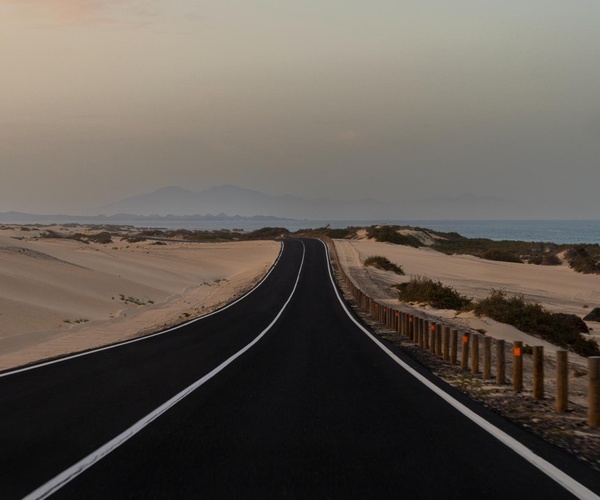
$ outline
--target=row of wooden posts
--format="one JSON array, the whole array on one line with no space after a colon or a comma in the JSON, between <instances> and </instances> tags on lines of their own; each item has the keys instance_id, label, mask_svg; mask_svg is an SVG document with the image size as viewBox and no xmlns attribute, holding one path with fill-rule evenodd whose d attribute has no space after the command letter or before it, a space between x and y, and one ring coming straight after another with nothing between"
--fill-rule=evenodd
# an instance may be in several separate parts
<instances>
[{"instance_id":1,"label":"row of wooden posts","mask_svg":"<svg viewBox=\"0 0 600 500\"><path fill-rule=\"evenodd\" d=\"M359 289L350 279L340 264L334 244L331 244L332 252L339 272L358 306L379 322L409 338L414 343L454 366L459 363L462 371L469 371L473 374L480 374L480 350L483 354L482 359L481 374L484 379L492 379L492 338L473 332L462 332L438 322L379 303ZM590 357L588 363L588 425L592 427L600 427L600 357ZM564 350L556 350L556 411L565 412L568 408L568 353ZM543 346L533 346L533 384L532 393L535 400L544 399L544 353ZM512 379L514 392L523 391L523 343L516 340L513 344L513 368ZM505 340L495 339L496 362L495 377L497 385L506 385L506 367ZM463 346L458 361L458 348L459 340Z\"/></svg>"}]
</instances>

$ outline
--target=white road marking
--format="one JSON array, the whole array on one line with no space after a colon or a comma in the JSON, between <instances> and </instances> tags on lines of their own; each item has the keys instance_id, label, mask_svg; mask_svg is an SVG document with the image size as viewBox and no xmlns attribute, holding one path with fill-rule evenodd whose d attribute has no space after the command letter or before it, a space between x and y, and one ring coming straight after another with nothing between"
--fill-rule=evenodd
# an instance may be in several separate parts
<instances>
[{"instance_id":1,"label":"white road marking","mask_svg":"<svg viewBox=\"0 0 600 500\"><path fill-rule=\"evenodd\" d=\"M533 451L468 408L419 373L399 358L353 317L344 301L340 295L334 280L331 269L331 265L328 265L330 279L339 302L351 321L391 358L404 369L427 387L472 421L540 470L568 491L581 500L600 500L599 496L556 467L537 455ZM328 264L330 261L330 254L326 242L321 241L325 248Z\"/></svg>"},{"instance_id":2,"label":"white road marking","mask_svg":"<svg viewBox=\"0 0 600 500\"><path fill-rule=\"evenodd\" d=\"M294 287L289 297L279 312L270 324L251 342L242 349L197 381L183 390L150 413L107 443L26 496L24 500L44 499L55 493L69 482L106 456L139 432L148 425L224 369L260 341L275 324L283 313L296 291L304 265L306 249L303 242L303 255Z\"/></svg>"},{"instance_id":3,"label":"white road marking","mask_svg":"<svg viewBox=\"0 0 600 500\"><path fill-rule=\"evenodd\" d=\"M283 252L284 242L282 241L280 252L276 260L267 273L256 286L234 301L210 313L175 326L165 330L133 339L93 349L83 352L65 356L60 358L8 371L0 374L0 378L32 370L46 366L89 355L95 353L120 347L137 342L142 341L174 331L222 312L244 299L260 287L273 271L280 259Z\"/></svg>"}]
</instances>

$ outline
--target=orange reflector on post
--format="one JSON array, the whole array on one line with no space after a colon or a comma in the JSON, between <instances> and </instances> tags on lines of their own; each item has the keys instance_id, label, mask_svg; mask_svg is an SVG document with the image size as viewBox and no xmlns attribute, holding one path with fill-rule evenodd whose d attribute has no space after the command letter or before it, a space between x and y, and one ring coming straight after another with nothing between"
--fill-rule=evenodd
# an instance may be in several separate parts
<instances>
[{"instance_id":1,"label":"orange reflector on post","mask_svg":"<svg viewBox=\"0 0 600 500\"><path fill-rule=\"evenodd\" d=\"M409 316L409 322L412 323L413 321L413 316Z\"/></svg>"},{"instance_id":2,"label":"orange reflector on post","mask_svg":"<svg viewBox=\"0 0 600 500\"><path fill-rule=\"evenodd\" d=\"M467 344L469 339L469 336L465 334L465 335L462 336L462 340L463 344Z\"/></svg>"},{"instance_id":3,"label":"orange reflector on post","mask_svg":"<svg viewBox=\"0 0 600 500\"><path fill-rule=\"evenodd\" d=\"M397 317L399 316L399 312L397 310L395 313L396 318Z\"/></svg>"},{"instance_id":4,"label":"orange reflector on post","mask_svg":"<svg viewBox=\"0 0 600 500\"><path fill-rule=\"evenodd\" d=\"M436 328L435 324L433 324L430 326L430 330L433 332L435 332Z\"/></svg>"},{"instance_id":5,"label":"orange reflector on post","mask_svg":"<svg viewBox=\"0 0 600 500\"><path fill-rule=\"evenodd\" d=\"M521 357L522 355L522 351L521 347L514 347L513 352L514 350L514 356L517 357Z\"/></svg>"}]
</instances>

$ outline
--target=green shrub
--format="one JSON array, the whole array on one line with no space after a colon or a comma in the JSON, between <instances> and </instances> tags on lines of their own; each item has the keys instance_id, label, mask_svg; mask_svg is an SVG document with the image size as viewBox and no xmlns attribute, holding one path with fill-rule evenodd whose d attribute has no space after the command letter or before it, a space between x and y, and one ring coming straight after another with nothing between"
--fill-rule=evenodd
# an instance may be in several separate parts
<instances>
[{"instance_id":1,"label":"green shrub","mask_svg":"<svg viewBox=\"0 0 600 500\"><path fill-rule=\"evenodd\" d=\"M386 257L376 255L368 257L364 262L364 265L374 267L382 270L391 271L395 273L401 275L405 275L404 271L402 267L395 264L390 261Z\"/></svg>"},{"instance_id":2,"label":"green shrub","mask_svg":"<svg viewBox=\"0 0 600 500\"><path fill-rule=\"evenodd\" d=\"M536 254L528 258L528 263L538 265L543 265L552 266L561 265L562 263L558 256L554 253L544 253L540 254Z\"/></svg>"},{"instance_id":3,"label":"green shrub","mask_svg":"<svg viewBox=\"0 0 600 500\"><path fill-rule=\"evenodd\" d=\"M591 356L600 355L600 350L596 342L584 338L581 333L589 333L588 329L584 322L576 315L559 313L552 313L544 309L540 304L526 301L522 295L508 296L503 290L493 290L490 296L477 302L473 311L479 316L485 315L497 321L512 325L522 331L543 339L561 347L570 348L575 352L584 356Z\"/></svg>"},{"instance_id":4,"label":"green shrub","mask_svg":"<svg viewBox=\"0 0 600 500\"><path fill-rule=\"evenodd\" d=\"M469 309L472 304L471 300L457 292L454 288L444 285L439 281L434 281L428 278L420 276L414 276L409 282L400 284L394 287L398 289L399 299L405 302L415 302L428 304L435 308L460 310Z\"/></svg>"},{"instance_id":5,"label":"green shrub","mask_svg":"<svg viewBox=\"0 0 600 500\"><path fill-rule=\"evenodd\" d=\"M87 239L92 242L102 244L107 244L112 243L112 239L110 233L105 231L99 233L87 236Z\"/></svg>"},{"instance_id":6,"label":"green shrub","mask_svg":"<svg viewBox=\"0 0 600 500\"><path fill-rule=\"evenodd\" d=\"M600 308L596 307L582 319L586 320L584 321L589 321L600 322Z\"/></svg>"},{"instance_id":7,"label":"green shrub","mask_svg":"<svg viewBox=\"0 0 600 500\"><path fill-rule=\"evenodd\" d=\"M522 261L519 257L514 254L510 252L496 249L488 249L481 254L481 258L483 259L497 261L517 263L522 263Z\"/></svg>"},{"instance_id":8,"label":"green shrub","mask_svg":"<svg viewBox=\"0 0 600 500\"><path fill-rule=\"evenodd\" d=\"M600 274L600 258L597 254L593 256L590 251L583 245L578 246L568 249L565 255L570 267L576 271L586 274Z\"/></svg>"},{"instance_id":9,"label":"green shrub","mask_svg":"<svg viewBox=\"0 0 600 500\"><path fill-rule=\"evenodd\" d=\"M388 242L396 244L417 247L417 248L423 246L423 244L416 236L399 234L398 231L401 228L398 226L370 226L367 230L367 237L374 239L378 242Z\"/></svg>"}]
</instances>

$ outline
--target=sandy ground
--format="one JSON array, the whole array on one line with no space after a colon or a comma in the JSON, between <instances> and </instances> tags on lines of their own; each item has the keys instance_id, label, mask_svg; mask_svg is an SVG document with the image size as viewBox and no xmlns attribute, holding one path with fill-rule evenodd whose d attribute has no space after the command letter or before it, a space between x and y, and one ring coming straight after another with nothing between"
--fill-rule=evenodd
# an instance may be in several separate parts
<instances>
[{"instance_id":1,"label":"sandy ground","mask_svg":"<svg viewBox=\"0 0 600 500\"><path fill-rule=\"evenodd\" d=\"M428 248L415 248L363 239L350 241L336 240L336 247L343 265L349 270L356 284L364 288L374 297L398 304L396 292L389 286L410 280L412 276L425 276L453 287L464 296L480 299L488 296L492 289L503 289L509 294L523 294L526 299L540 303L550 311L575 314L583 318L592 308L600 306L600 276L576 273L567 266L541 266L490 261L464 255L449 256ZM510 341L521 340L530 345L542 345L540 341L514 328L486 319L479 319L470 314L456 315L456 311L435 311L436 315L451 319L457 323L475 329L484 329L489 335ZM370 255L381 255L404 268L406 275L400 276L393 273L365 267L361 263ZM592 335L597 339L600 335L600 323L588 322ZM552 353L555 349L550 343L543 343ZM431 310L423 306L422 310Z\"/></svg>"},{"instance_id":2,"label":"sandy ground","mask_svg":"<svg viewBox=\"0 0 600 500\"><path fill-rule=\"evenodd\" d=\"M31 362L139 336L208 313L243 293L262 278L275 261L280 250L280 243L269 241L214 243L193 243L169 242L165 245L150 241L130 243L116 236L109 244L83 243L74 240L38 238L47 228L4 226L0 230L0 370ZM84 231L81 227L75 229L58 226L51 229L63 234Z\"/></svg>"}]
</instances>

